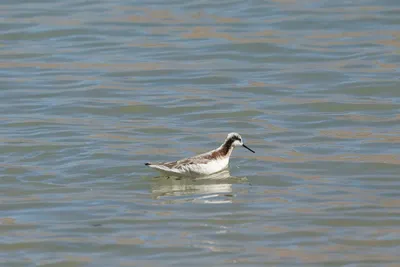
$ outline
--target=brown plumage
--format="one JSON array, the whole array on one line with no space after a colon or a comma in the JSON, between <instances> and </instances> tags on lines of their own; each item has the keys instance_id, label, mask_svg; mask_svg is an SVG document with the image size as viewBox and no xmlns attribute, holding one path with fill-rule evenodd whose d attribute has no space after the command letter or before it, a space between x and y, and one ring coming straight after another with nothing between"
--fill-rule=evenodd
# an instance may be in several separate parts
<instances>
[{"instance_id":1,"label":"brown plumage","mask_svg":"<svg viewBox=\"0 0 400 267\"><path fill-rule=\"evenodd\" d=\"M213 173L218 172L224 169L228 166L230 156L232 152L234 147L239 145L246 148L254 153L255 152L243 144L242 139L240 135L236 133L230 133L227 137L222 145L216 149L209 152L205 153L192 157L172 162L154 163L145 163L145 165L158 170L163 174L179 176L197 176L208 175Z\"/></svg>"}]
</instances>

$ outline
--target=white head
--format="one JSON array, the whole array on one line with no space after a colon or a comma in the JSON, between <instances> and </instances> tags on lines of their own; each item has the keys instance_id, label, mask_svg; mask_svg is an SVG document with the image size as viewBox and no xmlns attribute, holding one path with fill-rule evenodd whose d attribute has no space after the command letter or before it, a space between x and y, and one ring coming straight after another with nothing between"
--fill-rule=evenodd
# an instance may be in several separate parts
<instances>
[{"instance_id":1,"label":"white head","mask_svg":"<svg viewBox=\"0 0 400 267\"><path fill-rule=\"evenodd\" d=\"M244 145L242 137L237 133L229 133L225 141L225 143L229 142L234 147L238 146L242 146L254 153L255 153L254 151L245 145Z\"/></svg>"},{"instance_id":2,"label":"white head","mask_svg":"<svg viewBox=\"0 0 400 267\"><path fill-rule=\"evenodd\" d=\"M229 133L225 141L229 141L232 145L232 146L236 147L237 146L241 146L243 145L243 141L241 136L237 133L236 133L232 132L234 133Z\"/></svg>"}]
</instances>

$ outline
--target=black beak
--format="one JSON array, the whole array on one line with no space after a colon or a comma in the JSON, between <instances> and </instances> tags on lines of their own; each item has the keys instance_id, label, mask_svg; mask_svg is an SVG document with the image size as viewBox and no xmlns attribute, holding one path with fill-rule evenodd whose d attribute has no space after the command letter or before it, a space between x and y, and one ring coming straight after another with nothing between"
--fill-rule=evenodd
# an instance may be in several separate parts
<instances>
[{"instance_id":1,"label":"black beak","mask_svg":"<svg viewBox=\"0 0 400 267\"><path fill-rule=\"evenodd\" d=\"M254 151L245 145L243 145L245 144L241 145L250 151L254 153L256 152Z\"/></svg>"}]
</instances>

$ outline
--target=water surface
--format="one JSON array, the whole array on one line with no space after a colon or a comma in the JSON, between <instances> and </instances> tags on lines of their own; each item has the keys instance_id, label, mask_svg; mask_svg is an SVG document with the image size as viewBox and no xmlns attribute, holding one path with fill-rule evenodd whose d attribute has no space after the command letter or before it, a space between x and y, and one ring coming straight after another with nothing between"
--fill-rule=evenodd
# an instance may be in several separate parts
<instances>
[{"instance_id":1,"label":"water surface","mask_svg":"<svg viewBox=\"0 0 400 267\"><path fill-rule=\"evenodd\" d=\"M39 1L3 1L0 5L1 22L0 63L0 232L0 266L227 266L398 266L400 259L400 93L400 2L395 0L329 1L165 1L73 1L61 2ZM241 133L246 142L257 154L238 148L234 152L228 177L223 179L163 179L142 164L148 161L171 161L215 148L233 131Z\"/></svg>"}]
</instances>

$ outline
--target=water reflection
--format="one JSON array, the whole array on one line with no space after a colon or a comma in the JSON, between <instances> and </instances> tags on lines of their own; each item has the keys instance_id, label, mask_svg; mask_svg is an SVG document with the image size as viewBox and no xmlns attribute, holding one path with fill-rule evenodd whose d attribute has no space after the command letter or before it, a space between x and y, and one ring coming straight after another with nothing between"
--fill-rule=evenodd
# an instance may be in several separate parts
<instances>
[{"instance_id":1,"label":"water reflection","mask_svg":"<svg viewBox=\"0 0 400 267\"><path fill-rule=\"evenodd\" d=\"M235 184L248 182L247 177L237 177L231 176L229 170L225 170L216 174L204 177L194 179L192 178L181 178L160 176L152 178L151 189L152 197L158 199L164 197L173 197L192 196L191 201L199 201L205 203L230 203L232 196L232 185Z\"/></svg>"}]
</instances>

